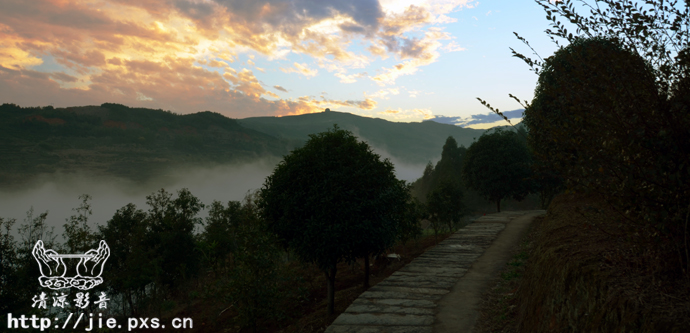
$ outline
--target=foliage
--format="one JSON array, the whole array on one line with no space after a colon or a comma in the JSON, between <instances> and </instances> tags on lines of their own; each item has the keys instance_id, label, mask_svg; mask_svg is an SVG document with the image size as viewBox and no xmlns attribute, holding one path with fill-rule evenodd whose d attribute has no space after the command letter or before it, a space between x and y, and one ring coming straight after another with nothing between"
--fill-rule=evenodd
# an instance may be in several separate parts
<instances>
[{"instance_id":1,"label":"foliage","mask_svg":"<svg viewBox=\"0 0 690 333\"><path fill-rule=\"evenodd\" d=\"M464 155L467 149L463 146L458 147L457 142L451 135L446 140L442 150L441 158L437 163L435 167L429 162L424 171L423 176L414 183L413 188L413 195L425 203L429 194L440 187L441 184L447 182L457 182L461 184L460 174Z\"/></svg>"},{"instance_id":2,"label":"foliage","mask_svg":"<svg viewBox=\"0 0 690 333\"><path fill-rule=\"evenodd\" d=\"M130 108L120 105L106 103L100 106L53 108L20 107L13 104L0 104L0 139L3 143L2 156L3 167L0 171L0 184L18 186L41 173L50 173L60 170L85 170L94 173L106 173L135 180L145 180L160 174L161 169L194 161L198 163L222 163L242 161L264 156L280 156L286 153L285 142L272 136L241 126L236 120L208 111L185 115L177 115L167 111L141 108ZM94 166L108 166L103 168Z\"/></svg>"},{"instance_id":3,"label":"foliage","mask_svg":"<svg viewBox=\"0 0 690 333\"><path fill-rule=\"evenodd\" d=\"M129 316L139 315L142 302L147 298L145 287L154 281L155 263L150 260L154 255L145 243L148 223L146 213L130 203L117 211L105 226L99 226L98 238L105 240L110 248L111 255L104 269L103 275L109 287L111 294L122 295L124 301L129 307Z\"/></svg>"},{"instance_id":4,"label":"foliage","mask_svg":"<svg viewBox=\"0 0 690 333\"><path fill-rule=\"evenodd\" d=\"M423 231L421 227L421 221L426 215L426 208L424 204L416 198L411 197L406 206L406 213L400 221L400 224L398 228L398 240L401 244L405 244L410 240L417 240L422 235Z\"/></svg>"},{"instance_id":5,"label":"foliage","mask_svg":"<svg viewBox=\"0 0 690 333\"><path fill-rule=\"evenodd\" d=\"M92 232L88 222L88 217L92 214L91 207L88 201L92 198L89 194L84 194L78 197L82 201L79 207L73 209L77 214L70 217L64 225L64 231L63 236L66 241L66 246L65 250L69 253L84 253L94 247L97 243L95 234Z\"/></svg>"},{"instance_id":6,"label":"foliage","mask_svg":"<svg viewBox=\"0 0 690 333\"><path fill-rule=\"evenodd\" d=\"M204 249L205 258L213 270L222 273L223 267L227 267L227 261L229 254L233 252L238 248L235 227L242 217L242 203L235 201L230 201L226 208L220 201L214 201L210 207L209 214L207 218L204 231L201 235L201 245Z\"/></svg>"},{"instance_id":7,"label":"foliage","mask_svg":"<svg viewBox=\"0 0 690 333\"><path fill-rule=\"evenodd\" d=\"M157 192L146 197L149 210L147 215L149 231L146 238L146 243L153 256L150 260L156 263L159 269L156 273L156 280L161 286L174 287L186 279L196 275L199 271L200 254L196 247L196 241L193 234L195 226L202 223L201 218L197 217L197 213L205 206L186 189L180 189L177 198L173 199L171 194L162 189Z\"/></svg>"},{"instance_id":8,"label":"foliage","mask_svg":"<svg viewBox=\"0 0 690 333\"><path fill-rule=\"evenodd\" d=\"M448 232L452 232L457 229L466 209L463 204L463 192L459 181L449 181L443 183L435 190L428 194L427 205L427 210L431 224L437 237L440 230L447 227Z\"/></svg>"},{"instance_id":9,"label":"foliage","mask_svg":"<svg viewBox=\"0 0 690 333\"><path fill-rule=\"evenodd\" d=\"M391 161L381 161L365 142L358 142L352 133L335 127L331 130L311 135L304 147L294 150L282 160L266 181L260 192L259 206L271 232L275 233L282 245L293 250L301 260L315 264L326 273L329 281L329 313L333 313L333 301L336 264L341 261L353 261L357 258L380 253L390 247L397 238L399 221L403 217L409 195L404 182L396 179Z\"/></svg>"},{"instance_id":10,"label":"foliage","mask_svg":"<svg viewBox=\"0 0 690 333\"><path fill-rule=\"evenodd\" d=\"M15 220L13 219L6 219L0 218L0 312L5 313L17 308L17 304L21 298L17 294L18 289L15 287L20 283L16 269L18 265L18 259L16 251L16 242L10 232Z\"/></svg>"},{"instance_id":11,"label":"foliage","mask_svg":"<svg viewBox=\"0 0 690 333\"><path fill-rule=\"evenodd\" d=\"M236 216L233 227L233 234L236 240L236 249L233 253L233 260L228 287L230 299L240 315L237 319L241 326L251 327L255 332L261 321L279 318L281 314L281 310L278 306L281 300L281 293L279 282L281 273L280 250L274 236L266 231L266 227L257 210L256 201L256 195L248 195Z\"/></svg>"},{"instance_id":12,"label":"foliage","mask_svg":"<svg viewBox=\"0 0 690 333\"><path fill-rule=\"evenodd\" d=\"M627 234L646 243L651 242L667 267L686 276L690 270L690 251L688 247L688 218L690 195L690 159L688 103L688 42L690 38L690 7L678 5L678 1L645 1L644 5L631 1L595 0L593 5L579 0L589 10L590 16L580 15L570 1L551 2L544 0L536 0L544 9L555 30L547 30L547 35L558 44L556 38L564 38L571 44L545 60L535 61L513 50L513 55L522 59L541 77L531 106L526 102L525 121L530 128L531 143L544 168L551 168L571 189L598 192L626 223ZM559 15L577 27L577 35L568 33L565 25L558 20ZM516 34L519 39L529 46L526 40ZM670 254L679 260L671 260Z\"/></svg>"},{"instance_id":13,"label":"foliage","mask_svg":"<svg viewBox=\"0 0 690 333\"><path fill-rule=\"evenodd\" d=\"M40 286L37 282L37 278L41 273L31 252L37 241L42 240L47 248L56 248L56 236L53 228L47 228L46 224L47 212L34 216L33 207L28 212L23 224L18 227L18 242L11 234L11 229L15 222L14 219L0 219L0 260L0 267L2 271L0 275L0 309L15 313L21 312L26 314L35 313L35 310L31 308L31 295L36 295Z\"/></svg>"},{"instance_id":14,"label":"foliage","mask_svg":"<svg viewBox=\"0 0 690 333\"><path fill-rule=\"evenodd\" d=\"M491 133L487 132L467 149L462 170L462 177L467 186L477 191L487 199L497 203L497 210L500 211L500 201L507 197L511 197L517 200L523 200L532 189L529 179L531 175L530 167L531 159L530 153L526 146L520 142L515 132L498 129Z\"/></svg>"},{"instance_id":15,"label":"foliage","mask_svg":"<svg viewBox=\"0 0 690 333\"><path fill-rule=\"evenodd\" d=\"M578 39L546 60L544 69L541 73L532 104L525 112L525 122L530 129L530 143L539 159L549 161L546 167L565 177L571 187L604 186L605 178L611 178L611 174L620 174L622 170L615 168L624 161L615 158L630 159L647 147L629 146L648 134L629 132L634 128L640 128L656 121L653 117L641 117L640 110L657 109L657 91L651 69L640 56L625 49L616 39L602 38L586 39ZM594 181L594 177L599 178L599 182Z\"/></svg>"},{"instance_id":16,"label":"foliage","mask_svg":"<svg viewBox=\"0 0 690 333\"><path fill-rule=\"evenodd\" d=\"M684 9L678 6L678 1L648 0L644 1L648 7L631 0L595 0L593 6L582 0L578 1L590 9L590 16L584 16L575 11L571 0L561 1L553 3L547 0L535 0L539 5L543 7L552 26L556 30L546 29L547 35L558 45L557 41L554 37L564 38L572 44L577 38L613 37L622 41L630 50L646 59L654 69L654 75L662 93L667 92L677 80L680 74L680 70L676 64L675 56L687 47L690 36L690 8L687 1ZM564 24L559 21L557 16L561 16L576 26L577 34L568 33ZM530 63L530 59L514 51L514 55ZM532 61L532 67L539 74L538 68L541 63Z\"/></svg>"}]
</instances>

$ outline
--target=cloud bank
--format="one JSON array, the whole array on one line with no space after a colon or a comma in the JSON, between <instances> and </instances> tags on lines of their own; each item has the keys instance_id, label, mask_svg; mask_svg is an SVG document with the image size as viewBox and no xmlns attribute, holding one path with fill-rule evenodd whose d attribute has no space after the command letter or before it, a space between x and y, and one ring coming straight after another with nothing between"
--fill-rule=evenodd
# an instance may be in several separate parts
<instances>
[{"instance_id":1,"label":"cloud bank","mask_svg":"<svg viewBox=\"0 0 690 333\"><path fill-rule=\"evenodd\" d=\"M256 76L282 68L284 72L297 78L332 75L345 84L367 79L384 86L393 85L399 77L416 73L419 68L437 61L441 53L462 50L441 25L455 22L446 14L474 6L471 0L430 0L421 2L364 0L347 1L267 0L248 1L240 0L79 0L66 2L59 0L7 0L0 3L0 101L29 106L41 105L70 106L112 102L141 107L160 108L182 113L212 110L237 118L253 116L298 114L322 111L325 106L348 105L365 109L376 104L366 100L317 100L308 96L279 97L271 88L284 92L291 91L291 87L263 81ZM256 65L261 60L281 63L275 68L263 68ZM373 63L388 58L393 61L382 65ZM289 60L292 55L309 62Z\"/></svg>"},{"instance_id":2,"label":"cloud bank","mask_svg":"<svg viewBox=\"0 0 690 333\"><path fill-rule=\"evenodd\" d=\"M474 115L468 117L453 117L436 115L427 121L434 121L439 123L448 124L464 127L475 127L478 125L494 125L495 123L503 121L503 118L494 113ZM505 116L515 124L517 120L522 120L524 109L515 110L502 112Z\"/></svg>"}]
</instances>

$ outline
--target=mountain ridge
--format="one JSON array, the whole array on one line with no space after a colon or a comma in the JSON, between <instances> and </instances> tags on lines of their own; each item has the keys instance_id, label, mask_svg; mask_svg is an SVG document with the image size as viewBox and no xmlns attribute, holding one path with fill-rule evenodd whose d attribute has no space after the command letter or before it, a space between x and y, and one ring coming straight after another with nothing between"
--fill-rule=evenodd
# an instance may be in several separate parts
<instances>
[{"instance_id":1,"label":"mountain ridge","mask_svg":"<svg viewBox=\"0 0 690 333\"><path fill-rule=\"evenodd\" d=\"M382 150L403 163L424 164L440 157L442 145L451 134L459 144L468 145L485 131L432 122L398 123L378 118L368 118L348 113L333 111L293 116L234 119L214 112L206 111L181 115L159 109L135 108L113 103L105 103L99 106L79 106L63 108L43 107L23 107L13 104L1 104L0 109L0 162L4 167L0 172L0 186L5 187L23 184L40 174L82 171L143 181L164 173L169 168L179 166L213 165L246 162L266 157L281 157L305 143L309 134L326 131L336 125L352 132L377 150Z\"/></svg>"},{"instance_id":2,"label":"mountain ridge","mask_svg":"<svg viewBox=\"0 0 690 333\"><path fill-rule=\"evenodd\" d=\"M336 123L340 128L351 131L374 147L385 150L393 156L404 162L409 163L425 164L429 161L439 158L441 153L441 148L448 136L453 136L460 145L469 146L475 138L481 136L486 130L463 128L457 126L435 122L392 122L384 119L363 117L348 113L335 111L324 112L293 116L273 117L251 117L237 120L243 126L267 133L291 142L293 147L308 140L308 134L326 131Z\"/></svg>"}]
</instances>

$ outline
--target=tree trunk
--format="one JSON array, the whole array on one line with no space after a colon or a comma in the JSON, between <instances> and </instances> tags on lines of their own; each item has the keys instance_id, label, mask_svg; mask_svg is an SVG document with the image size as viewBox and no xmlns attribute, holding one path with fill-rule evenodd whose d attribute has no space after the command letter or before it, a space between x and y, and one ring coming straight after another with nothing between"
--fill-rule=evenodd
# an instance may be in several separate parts
<instances>
[{"instance_id":1,"label":"tree trunk","mask_svg":"<svg viewBox=\"0 0 690 333\"><path fill-rule=\"evenodd\" d=\"M365 273L364 282L364 286L363 284L364 290L365 290L369 289L370 285L369 285L370 265L370 260L369 255L366 255L364 258Z\"/></svg>"},{"instance_id":2,"label":"tree trunk","mask_svg":"<svg viewBox=\"0 0 690 333\"><path fill-rule=\"evenodd\" d=\"M334 306L335 278L337 269L337 265L333 265L330 269L329 271L325 272L328 282L328 315L330 315L334 314Z\"/></svg>"},{"instance_id":3,"label":"tree trunk","mask_svg":"<svg viewBox=\"0 0 690 333\"><path fill-rule=\"evenodd\" d=\"M500 200L501 202L500 198L498 201L497 199L497 212L500 212Z\"/></svg>"}]
</instances>

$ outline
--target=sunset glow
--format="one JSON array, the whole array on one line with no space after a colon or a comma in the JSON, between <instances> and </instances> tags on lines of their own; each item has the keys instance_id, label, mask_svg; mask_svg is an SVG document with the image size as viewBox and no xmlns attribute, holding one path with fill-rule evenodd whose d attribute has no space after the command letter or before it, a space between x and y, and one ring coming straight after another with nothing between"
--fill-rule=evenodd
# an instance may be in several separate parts
<instances>
[{"instance_id":1,"label":"sunset glow","mask_svg":"<svg viewBox=\"0 0 690 333\"><path fill-rule=\"evenodd\" d=\"M425 1L363 0L354 2L283 0L242 1L238 0L79 0L75 1L47 0L26 1L7 0L0 3L0 103L13 103L25 106L53 105L59 107L111 102L140 107L160 108L180 113L210 110L235 118L290 115L319 112L326 108L395 121L418 121L439 116L467 117L488 111L473 99L480 96L505 109L520 108L507 98L507 93L521 93L521 98L530 99L535 78L520 62L510 59L508 47L517 45L510 32L522 28L532 33L532 26L515 24L508 19L512 2L498 1L487 4L469 0L429 0ZM543 16L531 1L520 1L524 16ZM510 64L514 73L495 63L479 63L488 56ZM497 76L514 83L512 87L490 84ZM500 37L491 37L497 26L501 31ZM449 86L449 79L458 87Z\"/></svg>"}]
</instances>

